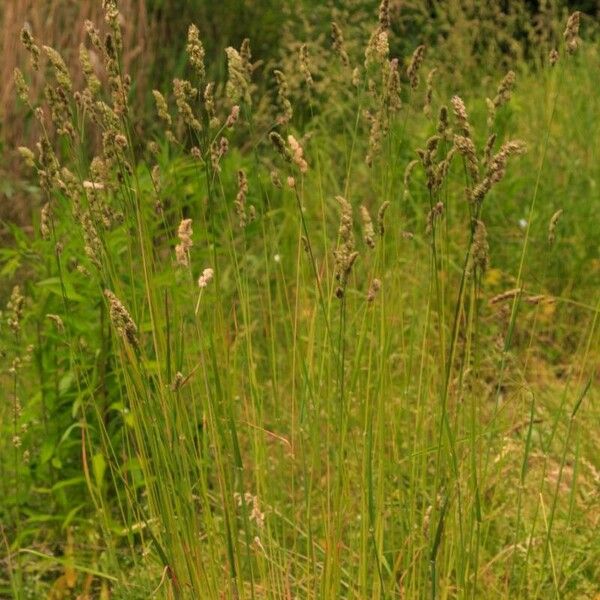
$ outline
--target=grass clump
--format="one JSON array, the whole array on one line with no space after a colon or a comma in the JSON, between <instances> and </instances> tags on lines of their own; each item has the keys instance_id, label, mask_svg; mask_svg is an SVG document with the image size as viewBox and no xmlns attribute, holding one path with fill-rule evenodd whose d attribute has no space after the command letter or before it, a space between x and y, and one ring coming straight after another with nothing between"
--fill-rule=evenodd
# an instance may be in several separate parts
<instances>
[{"instance_id":1,"label":"grass clump","mask_svg":"<svg viewBox=\"0 0 600 600\"><path fill-rule=\"evenodd\" d=\"M44 99L31 99L25 76L18 75L20 95L38 120L39 144L20 151L37 175L42 207L33 237L14 228L14 246L2 251L3 274L21 282L10 295L1 332L6 367L2 373L2 497L5 591L15 597L225 598L519 598L592 597L600 552L593 530L598 516L598 443L593 432L598 330L597 266L565 252L564 234L579 235L583 255L599 241L566 184L551 167L570 143L590 180L573 189L590 189L598 169L568 125L569 80L591 86L587 63L598 66L598 51L582 47L573 15L552 61L531 74L520 64L484 89L458 89L432 50L419 43L408 56L394 56L394 13L384 0L366 36L351 36L334 20L331 41L303 42L264 75L273 85L263 94L249 40L227 48L227 79L211 80L198 27L188 28L189 78L174 78L172 89L153 92L164 134L149 140L140 135L129 103L135 79L123 71L120 22L116 2L105 1L107 35L87 23L88 43L101 58L101 70L81 56L85 84L77 89L60 55L27 34L27 47L47 75ZM588 269L578 281L559 276L563 260ZM550 187L564 190L558 207L548 201Z\"/></svg>"}]
</instances>

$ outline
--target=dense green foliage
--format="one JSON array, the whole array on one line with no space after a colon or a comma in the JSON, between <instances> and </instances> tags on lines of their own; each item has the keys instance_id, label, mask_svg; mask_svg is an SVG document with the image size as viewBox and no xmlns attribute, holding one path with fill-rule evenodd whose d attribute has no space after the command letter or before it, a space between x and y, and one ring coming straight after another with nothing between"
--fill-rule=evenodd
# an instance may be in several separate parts
<instances>
[{"instance_id":1,"label":"dense green foliage","mask_svg":"<svg viewBox=\"0 0 600 600\"><path fill-rule=\"evenodd\" d=\"M128 111L129 77L120 71L118 18L107 1L108 42L90 30L89 43L103 63L90 69L84 55L85 88L73 93L70 76L59 56L25 35L32 57L40 50L49 85L45 98L32 99L18 72L21 101L37 116L40 144L20 152L34 173L41 210L32 235L13 226L13 243L0 252L5 301L0 328L0 529L5 555L0 567L0 597L29 598L595 598L600 580L598 394L600 290L600 234L595 213L600 175L597 76L600 60L592 19L577 23L551 2L541 14L543 27L528 25L522 2L509 13L450 2L433 17L422 2L409 3L406 13L368 2L346 3L334 12L333 38L321 25L321 8L301 19L278 13L276 2L240 21L240 36L219 67L205 64L196 29L188 32L186 64L159 63L183 78L155 95L158 116L152 139L140 138L139 120ZM277 32L278 53L260 65L261 51L243 42L242 25ZM222 42L199 27L213 46Z\"/></svg>"}]
</instances>

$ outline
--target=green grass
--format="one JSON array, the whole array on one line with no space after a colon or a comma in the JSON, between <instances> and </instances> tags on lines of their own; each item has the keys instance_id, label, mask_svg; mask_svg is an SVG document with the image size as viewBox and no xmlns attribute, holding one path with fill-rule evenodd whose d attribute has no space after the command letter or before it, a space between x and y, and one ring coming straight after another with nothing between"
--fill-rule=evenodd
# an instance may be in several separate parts
<instances>
[{"instance_id":1,"label":"green grass","mask_svg":"<svg viewBox=\"0 0 600 600\"><path fill-rule=\"evenodd\" d=\"M75 136L53 136L47 120L48 150L34 153L42 203L52 202L46 238L14 228L14 244L0 253L8 296L15 282L25 297L22 313L6 308L2 323L0 506L4 559L0 573L0 595L18 598L331 598L593 598L598 591L598 396L599 238L594 211L599 175L596 77L600 56L592 42L571 56L564 51L553 69L542 59L514 64L518 82L512 98L488 124L485 96L494 97L498 78L459 90L443 56L432 51L413 90L404 75L408 59L400 61L402 107L395 112L388 87L389 58L362 68L364 57L352 54L348 68L332 50L313 69L314 89L288 69L290 88L303 90L291 122L283 121L270 93L256 88L233 128L223 127L233 103L217 87L215 122L201 100L190 101L202 129L188 128L173 111L176 144L160 137L149 151L130 117L95 107L96 122L68 95ZM457 151L440 186L428 186L427 167L446 158L461 127L449 103L455 93L465 100L477 153L479 180ZM512 157L481 204L466 196L486 174L482 150L491 131L498 133L494 153L508 140L523 139L528 153ZM268 139L271 131L299 139L309 166L306 174ZM193 241L185 266L176 262L177 228L184 217L192 219ZM438 63L430 116L423 112L426 72ZM248 177L244 226L236 200L240 168ZM376 230L374 249L365 241L360 206L368 208ZM435 141L440 106L450 106L450 129ZM427 146L433 151L405 178L405 167ZM548 241L549 220L561 208L554 243ZM224 135L230 147L217 163L214 154ZM215 272L204 289L196 282L206 267ZM92 149L107 162L108 169L92 168ZM366 110L385 126L375 137ZM382 284L371 302L367 296L375 278ZM116 69L111 80L117 91L124 80ZM377 211L389 201L381 230ZM54 158L73 174L55 170ZM351 68L362 66L355 86ZM351 269L347 256L359 252Z\"/></svg>"}]
</instances>

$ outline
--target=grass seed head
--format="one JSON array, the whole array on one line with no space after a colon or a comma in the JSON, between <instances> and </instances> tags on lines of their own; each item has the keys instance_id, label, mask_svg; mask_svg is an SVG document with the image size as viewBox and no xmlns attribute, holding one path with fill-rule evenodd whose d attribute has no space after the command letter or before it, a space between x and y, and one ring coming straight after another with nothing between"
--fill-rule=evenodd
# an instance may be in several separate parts
<instances>
[{"instance_id":1,"label":"grass seed head","mask_svg":"<svg viewBox=\"0 0 600 600\"><path fill-rule=\"evenodd\" d=\"M497 154L492 157L489 164L488 173L493 183L499 182L505 176L507 162L510 157L522 154L526 152L526 147L525 143L519 140L512 140L504 143Z\"/></svg>"},{"instance_id":2,"label":"grass seed head","mask_svg":"<svg viewBox=\"0 0 600 600\"><path fill-rule=\"evenodd\" d=\"M426 233L431 234L436 222L440 218L441 218L444 212L444 205L442 201L438 201L431 209L428 213L427 217L426 226Z\"/></svg>"},{"instance_id":3,"label":"grass seed head","mask_svg":"<svg viewBox=\"0 0 600 600\"><path fill-rule=\"evenodd\" d=\"M172 119L168 109L168 105L166 100L162 94L157 90L153 90L153 95L158 116L165 124L169 129L172 125Z\"/></svg>"},{"instance_id":4,"label":"grass seed head","mask_svg":"<svg viewBox=\"0 0 600 600\"><path fill-rule=\"evenodd\" d=\"M75 137L75 130L72 123L73 115L70 101L65 92L64 88L59 86L55 88L46 85L45 90L45 98L50 109L51 121L55 126L58 134L67 136L74 140Z\"/></svg>"},{"instance_id":5,"label":"grass seed head","mask_svg":"<svg viewBox=\"0 0 600 600\"><path fill-rule=\"evenodd\" d=\"M289 89L286 78L283 72L279 70L273 70L277 85L277 102L280 112L277 118L277 123L283 125L288 124L293 115L293 109L289 97Z\"/></svg>"},{"instance_id":6,"label":"grass seed head","mask_svg":"<svg viewBox=\"0 0 600 600\"><path fill-rule=\"evenodd\" d=\"M214 270L210 267L206 267L203 271L198 280L198 288L202 289L206 288L213 278L214 274Z\"/></svg>"},{"instance_id":7,"label":"grass seed head","mask_svg":"<svg viewBox=\"0 0 600 600\"><path fill-rule=\"evenodd\" d=\"M180 223L177 234L179 239L179 244L175 247L176 259L178 264L185 267L189 266L189 252L193 245L192 237L193 233L192 226L192 219L183 219Z\"/></svg>"},{"instance_id":8,"label":"grass seed head","mask_svg":"<svg viewBox=\"0 0 600 600\"><path fill-rule=\"evenodd\" d=\"M285 141L279 133L272 131L269 135L269 139L270 139L275 149L286 162L292 162L292 154L286 144Z\"/></svg>"},{"instance_id":9,"label":"grass seed head","mask_svg":"<svg viewBox=\"0 0 600 600\"><path fill-rule=\"evenodd\" d=\"M99 93L101 89L101 83L97 76L91 59L89 50L85 46L84 44L81 44L79 50L79 61L86 83L88 92L92 98L96 97Z\"/></svg>"},{"instance_id":10,"label":"grass seed head","mask_svg":"<svg viewBox=\"0 0 600 600\"><path fill-rule=\"evenodd\" d=\"M248 224L249 220L246 208L246 201L248 190L248 181L245 172L240 169L237 174L238 180L238 191L234 205L238 217L239 223L242 228Z\"/></svg>"},{"instance_id":11,"label":"grass seed head","mask_svg":"<svg viewBox=\"0 0 600 600\"><path fill-rule=\"evenodd\" d=\"M374 31L366 48L365 53L365 68L368 69L375 65L383 65L387 63L389 55L389 45L388 32L383 29L379 28Z\"/></svg>"},{"instance_id":12,"label":"grass seed head","mask_svg":"<svg viewBox=\"0 0 600 600\"><path fill-rule=\"evenodd\" d=\"M244 38L241 44L239 53L242 61L242 66L249 80L251 79L254 68L252 61L252 55L250 43L250 38Z\"/></svg>"},{"instance_id":13,"label":"grass seed head","mask_svg":"<svg viewBox=\"0 0 600 600\"><path fill-rule=\"evenodd\" d=\"M521 288L515 288L514 289L508 290L492 297L489 301L490 304L493 305L509 300L513 299L521 294Z\"/></svg>"},{"instance_id":14,"label":"grass seed head","mask_svg":"<svg viewBox=\"0 0 600 600\"><path fill-rule=\"evenodd\" d=\"M193 110L190 104L195 102L198 97L198 89L192 86L188 80L173 79L173 91L178 112L185 124L193 130L199 133L202 129L201 124L194 114Z\"/></svg>"},{"instance_id":15,"label":"grass seed head","mask_svg":"<svg viewBox=\"0 0 600 600\"><path fill-rule=\"evenodd\" d=\"M472 256L473 266L481 272L484 273L487 269L489 265L489 245L487 239L487 230L483 221L477 220L475 224L475 228L472 247Z\"/></svg>"},{"instance_id":16,"label":"grass seed head","mask_svg":"<svg viewBox=\"0 0 600 600\"><path fill-rule=\"evenodd\" d=\"M389 0L382 0L379 7L379 12L378 16L380 28L386 30L390 28L390 13Z\"/></svg>"},{"instance_id":17,"label":"grass seed head","mask_svg":"<svg viewBox=\"0 0 600 600\"><path fill-rule=\"evenodd\" d=\"M270 175L271 182L275 188L281 189L283 186L281 179L278 172L275 170L271 170Z\"/></svg>"},{"instance_id":18,"label":"grass seed head","mask_svg":"<svg viewBox=\"0 0 600 600\"><path fill-rule=\"evenodd\" d=\"M226 127L228 128L232 128L237 122L239 118L240 113L240 109L239 105L234 105L231 109L230 113L227 118L226 123Z\"/></svg>"},{"instance_id":19,"label":"grass seed head","mask_svg":"<svg viewBox=\"0 0 600 600\"><path fill-rule=\"evenodd\" d=\"M303 77L306 84L309 88L313 88L314 82L311 72L308 47L306 43L302 43L299 49L299 70Z\"/></svg>"},{"instance_id":20,"label":"grass seed head","mask_svg":"<svg viewBox=\"0 0 600 600\"><path fill-rule=\"evenodd\" d=\"M109 305L109 310L110 318L115 328L128 343L135 348L139 348L138 333L137 327L129 313L123 304L112 291L105 289L104 295Z\"/></svg>"},{"instance_id":21,"label":"grass seed head","mask_svg":"<svg viewBox=\"0 0 600 600\"><path fill-rule=\"evenodd\" d=\"M365 205L360 205L360 211L363 228L363 239L365 243L369 248L374 249L375 247L375 232L372 220L368 210Z\"/></svg>"},{"instance_id":22,"label":"grass seed head","mask_svg":"<svg viewBox=\"0 0 600 600\"><path fill-rule=\"evenodd\" d=\"M563 213L563 209L558 209L552 216L549 223L548 232L548 240L549 244L553 244L555 242L558 223Z\"/></svg>"},{"instance_id":23,"label":"grass seed head","mask_svg":"<svg viewBox=\"0 0 600 600\"><path fill-rule=\"evenodd\" d=\"M14 74L13 79L17 95L22 102L29 106L30 104L29 95L30 91L22 72L19 68L14 68Z\"/></svg>"},{"instance_id":24,"label":"grass seed head","mask_svg":"<svg viewBox=\"0 0 600 600\"><path fill-rule=\"evenodd\" d=\"M46 314L46 318L53 322L56 328L60 333L64 332L64 324L62 319L59 315L53 314Z\"/></svg>"},{"instance_id":25,"label":"grass seed head","mask_svg":"<svg viewBox=\"0 0 600 600\"><path fill-rule=\"evenodd\" d=\"M23 316L23 312L25 299L21 292L20 285L14 285L10 298L7 304L7 309L8 313L7 324L13 333L13 334L18 335L21 329L21 323Z\"/></svg>"},{"instance_id":26,"label":"grass seed head","mask_svg":"<svg viewBox=\"0 0 600 600\"><path fill-rule=\"evenodd\" d=\"M482 164L485 168L489 163L491 159L493 148L497 137L497 133L491 133L488 137L486 144L484 148Z\"/></svg>"},{"instance_id":27,"label":"grass seed head","mask_svg":"<svg viewBox=\"0 0 600 600\"><path fill-rule=\"evenodd\" d=\"M581 14L579 11L575 11L569 16L564 33L564 37L567 49L570 54L574 54L577 50L581 41L579 37L580 20Z\"/></svg>"},{"instance_id":28,"label":"grass seed head","mask_svg":"<svg viewBox=\"0 0 600 600\"><path fill-rule=\"evenodd\" d=\"M474 144L471 138L459 135L455 135L454 140L454 144L457 150L465 159L468 172L472 181L473 182L477 182L479 178L479 167Z\"/></svg>"},{"instance_id":29,"label":"grass seed head","mask_svg":"<svg viewBox=\"0 0 600 600\"><path fill-rule=\"evenodd\" d=\"M385 215L390 205L390 201L384 201L381 205L378 211L377 218L377 229L379 236L383 236L385 232Z\"/></svg>"},{"instance_id":30,"label":"grass seed head","mask_svg":"<svg viewBox=\"0 0 600 600\"><path fill-rule=\"evenodd\" d=\"M39 69L39 65L40 51L39 47L37 46L29 28L25 27L21 30L20 38L23 45L30 54L32 68L36 71Z\"/></svg>"},{"instance_id":31,"label":"grass seed head","mask_svg":"<svg viewBox=\"0 0 600 600\"><path fill-rule=\"evenodd\" d=\"M504 143L496 154L487 160L486 174L483 178L472 190L471 199L475 204L481 204L485 196L495 184L502 180L505 175L509 157L524 153L526 149L525 143L519 140L512 140ZM490 145L490 152L495 138L487 140Z\"/></svg>"},{"instance_id":32,"label":"grass seed head","mask_svg":"<svg viewBox=\"0 0 600 600\"><path fill-rule=\"evenodd\" d=\"M463 100L458 96L456 95L452 97L451 102L453 110L463 136L466 137L471 137L471 128L467 111Z\"/></svg>"},{"instance_id":33,"label":"grass seed head","mask_svg":"<svg viewBox=\"0 0 600 600\"><path fill-rule=\"evenodd\" d=\"M412 55L411 59L407 68L407 75L412 89L417 89L419 82L419 71L422 65L424 60L426 47L423 45L419 45L414 51Z\"/></svg>"},{"instance_id":34,"label":"grass seed head","mask_svg":"<svg viewBox=\"0 0 600 600\"><path fill-rule=\"evenodd\" d=\"M449 127L448 112L448 107L444 105L440 107L438 115L438 121L437 130L438 134L442 136L446 136L448 132Z\"/></svg>"},{"instance_id":35,"label":"grass seed head","mask_svg":"<svg viewBox=\"0 0 600 600\"><path fill-rule=\"evenodd\" d=\"M419 160L414 159L408 163L405 169L403 179L404 186L405 190L408 189L412 173L417 165L419 164Z\"/></svg>"},{"instance_id":36,"label":"grass seed head","mask_svg":"<svg viewBox=\"0 0 600 600\"><path fill-rule=\"evenodd\" d=\"M367 303L373 303L377 295L381 288L381 282L378 278L374 278L372 281L368 291L367 298Z\"/></svg>"},{"instance_id":37,"label":"grass seed head","mask_svg":"<svg viewBox=\"0 0 600 600\"><path fill-rule=\"evenodd\" d=\"M118 9L116 0L103 0L102 4L105 14L105 21L111 30L116 51L120 53L122 50L122 42L121 25L122 17Z\"/></svg>"},{"instance_id":38,"label":"grass seed head","mask_svg":"<svg viewBox=\"0 0 600 600\"><path fill-rule=\"evenodd\" d=\"M214 83L210 82L205 85L203 94L204 108L209 121L209 125L216 127L218 126L218 121L216 118L216 110L214 94ZM229 127L229 126L226 122L226 126Z\"/></svg>"},{"instance_id":39,"label":"grass seed head","mask_svg":"<svg viewBox=\"0 0 600 600\"><path fill-rule=\"evenodd\" d=\"M509 102L515 85L516 77L515 73L511 69L505 76L500 83L497 89L496 95L491 101L488 97L487 101L488 108L488 122L487 120L488 128L492 126L498 109Z\"/></svg>"},{"instance_id":40,"label":"grass seed head","mask_svg":"<svg viewBox=\"0 0 600 600\"><path fill-rule=\"evenodd\" d=\"M291 151L292 160L304 175L308 170L308 164L304 158L304 153L303 149L299 143L293 135L288 135L288 144Z\"/></svg>"},{"instance_id":41,"label":"grass seed head","mask_svg":"<svg viewBox=\"0 0 600 600\"><path fill-rule=\"evenodd\" d=\"M389 62L389 68L387 82L387 87L385 97L385 103L389 111L393 113L397 112L401 108L402 102L401 103L400 85L399 62L396 57Z\"/></svg>"},{"instance_id":42,"label":"grass seed head","mask_svg":"<svg viewBox=\"0 0 600 600\"><path fill-rule=\"evenodd\" d=\"M431 113L431 106L433 94L433 79L438 69L434 68L429 71L426 82L426 89L423 110L426 116L429 116Z\"/></svg>"},{"instance_id":43,"label":"grass seed head","mask_svg":"<svg viewBox=\"0 0 600 600\"><path fill-rule=\"evenodd\" d=\"M200 39L199 30L195 24L189 25L187 43L186 49L190 63L196 75L201 81L205 79L206 73L204 61L205 57L205 51L202 43Z\"/></svg>"},{"instance_id":44,"label":"grass seed head","mask_svg":"<svg viewBox=\"0 0 600 600\"><path fill-rule=\"evenodd\" d=\"M31 149L23 146L19 146L17 150L19 154L24 161L27 166L31 168L35 168L36 164L35 159L35 155Z\"/></svg>"},{"instance_id":45,"label":"grass seed head","mask_svg":"<svg viewBox=\"0 0 600 600\"><path fill-rule=\"evenodd\" d=\"M51 233L51 228L52 210L50 202L46 202L43 206L41 210L40 219L40 231L41 237L45 240L49 240Z\"/></svg>"},{"instance_id":46,"label":"grass seed head","mask_svg":"<svg viewBox=\"0 0 600 600\"><path fill-rule=\"evenodd\" d=\"M432 189L437 190L441 187L443 183L446 179L451 165L452 159L456 152L456 148L452 147L448 152L445 158L441 162L436 165L434 172L434 181Z\"/></svg>"},{"instance_id":47,"label":"grass seed head","mask_svg":"<svg viewBox=\"0 0 600 600\"><path fill-rule=\"evenodd\" d=\"M81 214L80 219L84 241L84 251L85 253L98 270L101 270L102 244L92 217L89 211L85 211Z\"/></svg>"},{"instance_id":48,"label":"grass seed head","mask_svg":"<svg viewBox=\"0 0 600 600\"><path fill-rule=\"evenodd\" d=\"M335 264L335 276L338 283L335 293L339 299L343 298L352 267L358 256L358 252L354 250L353 213L351 204L342 196L337 196L336 199L340 208L340 223L338 232L339 238L339 243L337 248L334 252Z\"/></svg>"},{"instance_id":49,"label":"grass seed head","mask_svg":"<svg viewBox=\"0 0 600 600\"><path fill-rule=\"evenodd\" d=\"M331 36L333 49L334 49L341 61L344 66L349 66L349 58L347 53L345 47L344 37L341 29L335 21L331 23Z\"/></svg>"},{"instance_id":50,"label":"grass seed head","mask_svg":"<svg viewBox=\"0 0 600 600\"><path fill-rule=\"evenodd\" d=\"M249 63L249 58L242 56L242 54L232 47L228 47L226 50L228 69L228 80L226 86L226 93L228 97L234 104L238 104L243 101L247 104L251 104L250 92L251 80L251 66Z\"/></svg>"},{"instance_id":51,"label":"grass seed head","mask_svg":"<svg viewBox=\"0 0 600 600\"><path fill-rule=\"evenodd\" d=\"M104 53L105 49L100 37L100 32L91 20L85 20L84 27L88 38L93 47L99 52Z\"/></svg>"},{"instance_id":52,"label":"grass seed head","mask_svg":"<svg viewBox=\"0 0 600 600\"><path fill-rule=\"evenodd\" d=\"M53 69L54 75L60 88L63 88L66 92L71 93L73 89L73 83L67 67L61 55L54 49L49 46L43 46L43 49Z\"/></svg>"},{"instance_id":53,"label":"grass seed head","mask_svg":"<svg viewBox=\"0 0 600 600\"><path fill-rule=\"evenodd\" d=\"M368 146L368 151L366 157L366 162L369 167L371 167L376 156L380 154L382 143L388 130L389 121L385 110L378 110L374 115L367 111L365 111L366 118L370 121L370 130Z\"/></svg>"}]
</instances>

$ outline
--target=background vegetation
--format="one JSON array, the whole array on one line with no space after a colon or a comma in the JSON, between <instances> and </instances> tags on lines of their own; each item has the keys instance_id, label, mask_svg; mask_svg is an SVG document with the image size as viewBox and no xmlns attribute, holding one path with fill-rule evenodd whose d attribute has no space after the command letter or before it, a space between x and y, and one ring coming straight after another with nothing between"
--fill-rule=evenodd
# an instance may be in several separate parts
<instances>
[{"instance_id":1,"label":"background vegetation","mask_svg":"<svg viewBox=\"0 0 600 600\"><path fill-rule=\"evenodd\" d=\"M3 7L2 111L3 177L0 353L0 598L598 598L600 491L599 392L600 231L597 226L600 124L598 17L596 3L447 1L241 2L135 2L54 2L6 2Z\"/></svg>"}]
</instances>

